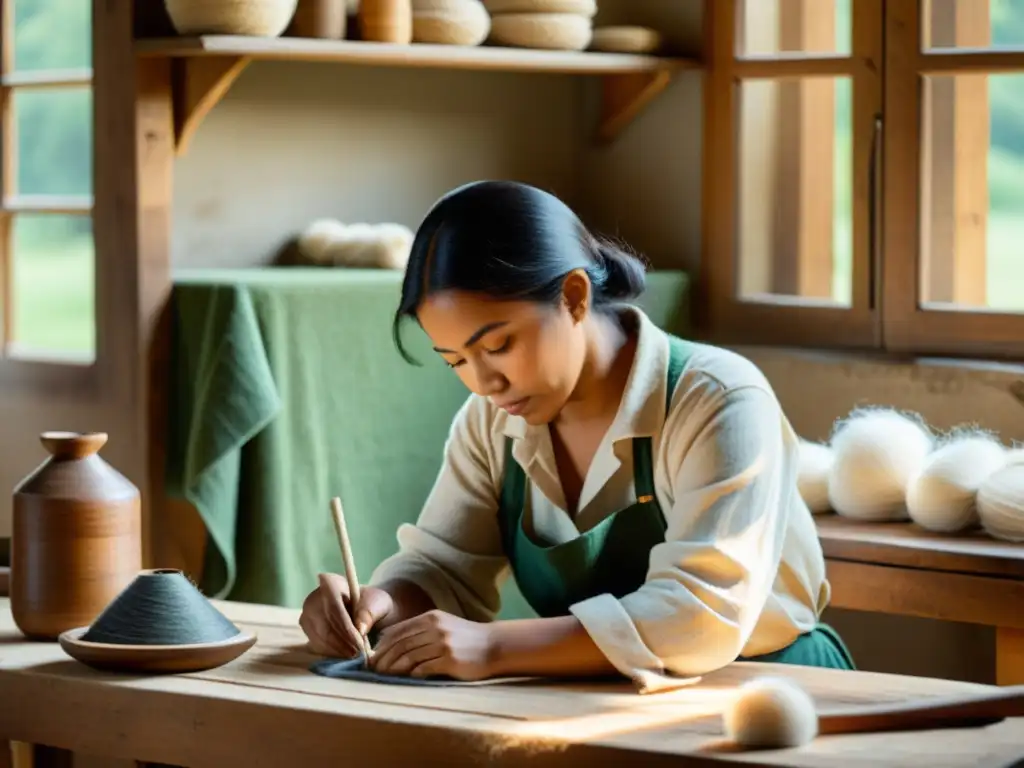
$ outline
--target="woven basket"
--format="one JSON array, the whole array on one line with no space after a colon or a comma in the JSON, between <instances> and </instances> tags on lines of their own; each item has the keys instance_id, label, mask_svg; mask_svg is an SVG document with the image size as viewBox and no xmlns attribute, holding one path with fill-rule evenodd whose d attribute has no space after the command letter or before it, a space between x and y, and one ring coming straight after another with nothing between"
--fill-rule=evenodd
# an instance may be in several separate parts
<instances>
[{"instance_id":1,"label":"woven basket","mask_svg":"<svg viewBox=\"0 0 1024 768\"><path fill-rule=\"evenodd\" d=\"M285 31L295 14L298 0L164 0L166 9L177 32L181 35L197 35L212 34L277 37Z\"/></svg>"}]
</instances>

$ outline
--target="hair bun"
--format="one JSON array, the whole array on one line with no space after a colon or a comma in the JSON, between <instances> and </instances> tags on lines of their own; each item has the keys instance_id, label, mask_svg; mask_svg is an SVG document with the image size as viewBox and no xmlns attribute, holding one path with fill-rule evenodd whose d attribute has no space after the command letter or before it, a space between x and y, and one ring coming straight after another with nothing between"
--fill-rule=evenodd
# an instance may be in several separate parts
<instances>
[{"instance_id":1,"label":"hair bun","mask_svg":"<svg viewBox=\"0 0 1024 768\"><path fill-rule=\"evenodd\" d=\"M627 300L636 298L643 294L645 288L646 272L646 264L636 256L611 243L599 241L597 245L597 256L605 272L605 279L599 290L603 297L610 300Z\"/></svg>"}]
</instances>

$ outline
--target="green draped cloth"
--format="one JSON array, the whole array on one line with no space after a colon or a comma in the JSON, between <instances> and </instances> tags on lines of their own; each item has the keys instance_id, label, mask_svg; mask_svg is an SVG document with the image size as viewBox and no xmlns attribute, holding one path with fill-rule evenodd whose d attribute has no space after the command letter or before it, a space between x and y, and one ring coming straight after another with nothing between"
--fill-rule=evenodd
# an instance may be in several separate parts
<instances>
[{"instance_id":1,"label":"green draped cloth","mask_svg":"<svg viewBox=\"0 0 1024 768\"><path fill-rule=\"evenodd\" d=\"M208 530L208 543L200 587L209 597L299 607L321 571L341 571L343 566L329 510L330 498L341 496L358 571L363 579L397 548L396 530L401 523L414 521L435 479L452 416L469 394L455 375L430 350L427 338L413 322L403 325L403 340L421 367L405 363L392 340L392 316L398 303L402 274L396 271L277 267L273 268L179 272L174 279L167 492L193 503ZM686 333L688 278L683 272L652 272L642 305L654 322L676 333ZM512 583L506 589L503 616L531 615Z\"/></svg>"}]
</instances>

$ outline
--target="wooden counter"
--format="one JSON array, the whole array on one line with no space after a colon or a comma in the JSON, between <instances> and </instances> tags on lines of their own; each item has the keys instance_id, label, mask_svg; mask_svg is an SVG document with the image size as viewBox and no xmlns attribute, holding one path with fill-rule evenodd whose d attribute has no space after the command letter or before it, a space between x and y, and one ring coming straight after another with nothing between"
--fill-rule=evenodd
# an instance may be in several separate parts
<instances>
[{"instance_id":1,"label":"wooden counter","mask_svg":"<svg viewBox=\"0 0 1024 768\"><path fill-rule=\"evenodd\" d=\"M817 516L816 521L833 591L831 603L833 607L993 626L996 632L997 682L1001 685L1024 684L1024 564L1024 545L998 541L980 532L953 536L931 533L911 523L863 523L832 515Z\"/></svg>"},{"instance_id":2,"label":"wooden counter","mask_svg":"<svg viewBox=\"0 0 1024 768\"><path fill-rule=\"evenodd\" d=\"M295 611L251 605L217 603L232 620L259 633L259 644L236 662L206 673L158 677L120 676L93 671L66 657L57 644L24 642L12 627L8 602L0 599L0 738L50 746L47 755L69 750L124 759L203 768L218 766L335 766L348 759L361 766L440 765L586 765L703 766L737 762L768 766L946 766L1006 765L1019 755L1024 738L1024 721L1017 719L980 729L821 738L803 749L739 755L722 745L719 715L721 704L738 683L758 674L782 673L800 680L824 709L845 704L955 695L989 688L966 683L868 673L757 664L736 664L708 677L693 689L643 697L625 685L530 685L466 688L416 688L324 679L306 671L313 657L305 653Z\"/></svg>"}]
</instances>

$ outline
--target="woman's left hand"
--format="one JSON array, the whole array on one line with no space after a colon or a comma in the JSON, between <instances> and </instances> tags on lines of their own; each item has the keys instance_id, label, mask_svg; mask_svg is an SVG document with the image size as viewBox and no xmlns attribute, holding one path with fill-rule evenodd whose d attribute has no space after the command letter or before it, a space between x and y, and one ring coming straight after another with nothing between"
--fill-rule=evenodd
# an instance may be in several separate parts
<instances>
[{"instance_id":1,"label":"woman's left hand","mask_svg":"<svg viewBox=\"0 0 1024 768\"><path fill-rule=\"evenodd\" d=\"M493 625L470 621L439 610L433 610L388 627L381 631L370 662L370 667L380 674L405 675L418 678L441 675L464 681L480 680L491 676L494 656Z\"/></svg>"}]
</instances>

